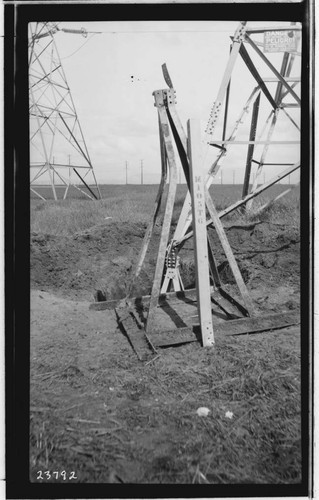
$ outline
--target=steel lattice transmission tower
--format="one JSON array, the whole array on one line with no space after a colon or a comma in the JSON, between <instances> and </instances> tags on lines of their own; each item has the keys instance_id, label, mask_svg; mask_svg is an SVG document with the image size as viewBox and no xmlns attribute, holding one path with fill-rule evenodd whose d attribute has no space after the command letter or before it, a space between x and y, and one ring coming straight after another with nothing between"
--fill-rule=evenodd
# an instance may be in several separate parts
<instances>
[{"instance_id":1,"label":"steel lattice transmission tower","mask_svg":"<svg viewBox=\"0 0 319 500\"><path fill-rule=\"evenodd\" d=\"M46 22L39 22L29 24L29 93L30 133L30 190L41 199L46 200L44 187L51 188L55 200L65 198L73 187L92 199L99 199L101 195L84 137L54 38L57 31L87 34L85 30L75 30L59 29L58 23Z\"/></svg>"}]
</instances>

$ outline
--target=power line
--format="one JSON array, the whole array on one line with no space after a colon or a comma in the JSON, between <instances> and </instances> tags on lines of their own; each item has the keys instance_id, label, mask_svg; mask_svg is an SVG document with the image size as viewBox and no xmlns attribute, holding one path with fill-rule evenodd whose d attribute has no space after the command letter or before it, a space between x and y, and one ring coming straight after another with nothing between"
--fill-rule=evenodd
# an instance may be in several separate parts
<instances>
[{"instance_id":1,"label":"power line","mask_svg":"<svg viewBox=\"0 0 319 500\"><path fill-rule=\"evenodd\" d=\"M80 47L70 54L66 56L59 58L62 60L66 59L72 56L78 52L81 48L89 42L94 35L96 33L93 33Z\"/></svg>"},{"instance_id":2,"label":"power line","mask_svg":"<svg viewBox=\"0 0 319 500\"><path fill-rule=\"evenodd\" d=\"M227 33L230 35L234 34L232 29L226 30L213 30L215 29L209 30L178 30L173 28L170 30L134 30L124 31L120 30L112 31L103 31L93 32L87 31L87 33L102 34L109 34L113 35L120 34L131 34L150 33L154 34L159 33L194 33L198 34L203 33L217 34L222 33ZM269 27L269 31L276 30L276 26Z\"/></svg>"}]
</instances>

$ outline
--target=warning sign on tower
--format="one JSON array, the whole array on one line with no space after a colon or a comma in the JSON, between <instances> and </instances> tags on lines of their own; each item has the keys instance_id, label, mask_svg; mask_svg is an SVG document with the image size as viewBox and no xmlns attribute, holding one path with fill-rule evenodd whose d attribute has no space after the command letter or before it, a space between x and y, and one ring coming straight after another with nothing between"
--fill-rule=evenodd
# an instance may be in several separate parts
<instances>
[{"instance_id":1,"label":"warning sign on tower","mask_svg":"<svg viewBox=\"0 0 319 500\"><path fill-rule=\"evenodd\" d=\"M297 37L295 32L292 30L290 31L268 31L264 32L264 52L295 52L297 49Z\"/></svg>"}]
</instances>

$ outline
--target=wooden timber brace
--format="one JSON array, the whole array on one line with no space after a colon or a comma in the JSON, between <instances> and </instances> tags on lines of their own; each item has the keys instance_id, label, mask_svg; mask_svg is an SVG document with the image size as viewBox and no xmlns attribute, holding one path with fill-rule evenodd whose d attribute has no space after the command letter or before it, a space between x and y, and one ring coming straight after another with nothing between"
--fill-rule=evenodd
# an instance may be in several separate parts
<instances>
[{"instance_id":1,"label":"wooden timber brace","mask_svg":"<svg viewBox=\"0 0 319 500\"><path fill-rule=\"evenodd\" d=\"M158 114L162 174L154 208L128 288L126 298L115 308L120 326L124 329L140 360L145 360L157 353L157 347L201 340L204 346L214 345L214 332L231 334L233 327L236 334L274 329L299 323L299 317L295 314L274 315L263 318L257 318L255 308L243 279L220 219L226 213L218 213L209 192L210 176L204 173L201 153L199 123L188 120L188 136L184 131L175 106L175 91L165 64L162 67L165 80L170 88L158 90L153 93ZM198 316L197 323L200 327L200 337L194 333L193 328L184 323L169 331L162 331L157 311L172 298L185 300L196 292ZM137 298L132 297L135 280L140 274L159 215L161 204L164 212L152 289L150 296ZM231 297L222 287L212 247L206 230L209 225L213 226L219 239L236 282L243 304ZM179 259L178 254L184 244L190 237L194 237L196 284L196 290L185 291L178 268ZM177 167L174 149L175 144L187 183L188 193L176 228L171 238L171 226L177 186ZM227 323L214 325L212 319L212 305L222 311L228 320ZM259 188L256 192L247 196L232 206L228 212L263 191ZM142 320L137 307L148 304L146 315ZM258 90L257 86L249 99L250 103ZM173 285L174 292L168 292L169 285ZM164 188L168 179L168 189L164 195ZM238 122L231 136L237 132ZM300 164L295 164L292 170L298 168ZM206 220L206 210L210 218ZM191 223L193 231L188 230Z\"/></svg>"}]
</instances>

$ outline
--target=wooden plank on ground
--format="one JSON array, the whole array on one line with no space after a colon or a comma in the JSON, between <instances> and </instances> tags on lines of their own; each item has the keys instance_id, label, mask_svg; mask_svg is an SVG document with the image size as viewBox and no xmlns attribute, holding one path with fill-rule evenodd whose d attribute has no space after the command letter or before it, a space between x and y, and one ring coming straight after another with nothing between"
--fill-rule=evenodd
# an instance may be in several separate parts
<instances>
[{"instance_id":1,"label":"wooden plank on ground","mask_svg":"<svg viewBox=\"0 0 319 500\"><path fill-rule=\"evenodd\" d=\"M116 308L120 301L121 300L112 300L108 301L94 302L89 305L89 309L92 310L98 311L105 310L111 310L115 308Z\"/></svg>"},{"instance_id":2,"label":"wooden plank on ground","mask_svg":"<svg viewBox=\"0 0 319 500\"><path fill-rule=\"evenodd\" d=\"M186 290L170 292L160 294L158 304L160 307L168 302L177 304L181 301L197 301L197 292L195 288ZM234 315L241 316L243 315L235 305L233 305L231 301L221 295L222 294L213 287L210 287L210 292L212 299L216 301L221 308L230 316ZM123 302L123 299L117 299L113 300L97 302L94 302L89 305L89 309L97 311L110 310L117 308L120 303ZM150 302L150 295L143 296L127 299L132 306L138 308L148 307Z\"/></svg>"},{"instance_id":3,"label":"wooden plank on ground","mask_svg":"<svg viewBox=\"0 0 319 500\"><path fill-rule=\"evenodd\" d=\"M187 290L170 292L160 294L159 299L159 305L161 305L167 301L174 301L183 300L183 298L196 300L196 288ZM118 299L114 300L97 302L90 303L89 309L100 311L101 310L110 310L116 308L124 299ZM130 303L139 306L143 306L147 307L150 302L150 295L140 296L141 297L131 298L127 299Z\"/></svg>"},{"instance_id":4,"label":"wooden plank on ground","mask_svg":"<svg viewBox=\"0 0 319 500\"><path fill-rule=\"evenodd\" d=\"M136 323L129 309L127 308L115 308L119 324L123 327L127 336L131 343L134 350L141 361L146 361L152 357L156 352L151 342L148 338L144 330L139 328Z\"/></svg>"},{"instance_id":5,"label":"wooden plank on ground","mask_svg":"<svg viewBox=\"0 0 319 500\"><path fill-rule=\"evenodd\" d=\"M289 312L287 313L281 313L270 315L263 317L246 318L224 322L215 326L216 334L230 336L228 335L236 335L257 333L265 331L274 330L300 324L300 314Z\"/></svg>"},{"instance_id":6,"label":"wooden plank on ground","mask_svg":"<svg viewBox=\"0 0 319 500\"><path fill-rule=\"evenodd\" d=\"M300 324L300 314L288 312L270 315L266 317L252 318L244 318L236 320L230 320L214 325L214 334L218 336L227 336L249 334L254 334L281 329L283 329ZM199 341L191 326L186 328L183 328L160 332L157 332L150 336L152 343L157 347L161 347L170 346L178 344Z\"/></svg>"}]
</instances>

